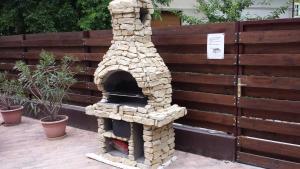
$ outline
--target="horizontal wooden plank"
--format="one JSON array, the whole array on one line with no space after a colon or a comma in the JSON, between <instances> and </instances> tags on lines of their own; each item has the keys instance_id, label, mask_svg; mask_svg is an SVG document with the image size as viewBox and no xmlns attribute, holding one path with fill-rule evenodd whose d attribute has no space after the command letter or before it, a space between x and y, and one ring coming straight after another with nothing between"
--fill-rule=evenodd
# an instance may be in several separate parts
<instances>
[{"instance_id":1,"label":"horizontal wooden plank","mask_svg":"<svg viewBox=\"0 0 300 169\"><path fill-rule=\"evenodd\" d=\"M11 35L7 36L0 36L0 42L4 42L15 41L22 41L23 39L23 35Z\"/></svg>"},{"instance_id":2,"label":"horizontal wooden plank","mask_svg":"<svg viewBox=\"0 0 300 169\"><path fill-rule=\"evenodd\" d=\"M0 70L13 70L14 66L15 66L15 64L9 63L0 63Z\"/></svg>"},{"instance_id":3,"label":"horizontal wooden plank","mask_svg":"<svg viewBox=\"0 0 300 169\"><path fill-rule=\"evenodd\" d=\"M205 54L188 54L170 53L160 53L160 54L163 59L165 63L170 64L197 64L202 65L206 64L213 65L236 65L236 55L234 54L225 54L224 59L207 59L207 55Z\"/></svg>"},{"instance_id":4,"label":"horizontal wooden plank","mask_svg":"<svg viewBox=\"0 0 300 169\"><path fill-rule=\"evenodd\" d=\"M174 99L177 100L185 100L195 102L209 103L213 104L228 105L233 106L235 103L235 97L230 95L213 94L211 93L195 92L183 91L175 90L174 93ZM71 87L81 89L86 89L94 91L99 91L96 86L93 82L79 82ZM225 118L229 116L224 116ZM229 123L231 124L232 122L230 121Z\"/></svg>"},{"instance_id":5,"label":"horizontal wooden plank","mask_svg":"<svg viewBox=\"0 0 300 169\"><path fill-rule=\"evenodd\" d=\"M82 61L85 60L85 53L73 53L57 52L51 52L55 57L57 60L61 60L64 56L72 56L78 60L78 61ZM36 60L40 59L40 52L25 52L24 54L24 58L28 60Z\"/></svg>"},{"instance_id":6,"label":"horizontal wooden plank","mask_svg":"<svg viewBox=\"0 0 300 169\"><path fill-rule=\"evenodd\" d=\"M208 131L202 130L199 128L191 127L183 125L174 125L175 130L176 140L175 138L176 149L206 156L224 160L229 160L233 161L235 156L235 137L227 134L225 133L219 134L221 133L211 133Z\"/></svg>"},{"instance_id":7,"label":"horizontal wooden plank","mask_svg":"<svg viewBox=\"0 0 300 169\"><path fill-rule=\"evenodd\" d=\"M282 134L285 135L300 136L300 123L295 123L282 121L266 120L255 118L239 117L238 120L238 126L242 128L254 130L258 131L262 131L266 132Z\"/></svg>"},{"instance_id":8,"label":"horizontal wooden plank","mask_svg":"<svg viewBox=\"0 0 300 169\"><path fill-rule=\"evenodd\" d=\"M184 35L186 34L190 36L192 34L201 34L218 33L222 32L223 33L230 35L235 33L236 29L236 23L232 22L227 22L225 23L214 23L208 24L190 25L174 26L170 27L156 28L152 28L154 37L155 36L162 35L169 35L180 34Z\"/></svg>"},{"instance_id":9,"label":"horizontal wooden plank","mask_svg":"<svg viewBox=\"0 0 300 169\"><path fill-rule=\"evenodd\" d=\"M0 52L0 59L22 59L23 57L23 52Z\"/></svg>"},{"instance_id":10,"label":"horizontal wooden plank","mask_svg":"<svg viewBox=\"0 0 300 169\"><path fill-rule=\"evenodd\" d=\"M80 82L75 83L77 84L72 85L73 88L82 89L90 90L95 91L99 91L95 84L92 82L78 81Z\"/></svg>"},{"instance_id":11,"label":"horizontal wooden plank","mask_svg":"<svg viewBox=\"0 0 300 169\"><path fill-rule=\"evenodd\" d=\"M94 61L99 62L103 60L103 55L104 57L105 53L85 53L85 60L88 61Z\"/></svg>"},{"instance_id":12,"label":"horizontal wooden plank","mask_svg":"<svg viewBox=\"0 0 300 169\"><path fill-rule=\"evenodd\" d=\"M61 60L63 56L71 56L75 58L79 61L96 61L98 62L102 60L104 53L78 53L60 52L50 52L59 60L60 58ZM40 52L25 52L24 54L24 58L29 60L31 59L36 60L40 58ZM0 55L1 57L1 53Z\"/></svg>"},{"instance_id":13,"label":"horizontal wooden plank","mask_svg":"<svg viewBox=\"0 0 300 169\"><path fill-rule=\"evenodd\" d=\"M240 32L240 43L249 44L253 44L272 43L272 44L279 43L291 43L300 42L300 31L298 30L281 30L277 31L262 31L244 32Z\"/></svg>"},{"instance_id":14,"label":"horizontal wooden plank","mask_svg":"<svg viewBox=\"0 0 300 169\"><path fill-rule=\"evenodd\" d=\"M68 93L66 97L65 96L64 100L72 101L76 102L81 103L93 104L101 100L101 97L86 95L77 94L73 93Z\"/></svg>"},{"instance_id":15,"label":"horizontal wooden plank","mask_svg":"<svg viewBox=\"0 0 300 169\"><path fill-rule=\"evenodd\" d=\"M300 159L300 145L297 145L288 143L280 142L269 140L262 139L244 136L239 136L238 139L238 145L239 147L251 150L256 150L254 151L262 152L270 154L280 155L288 157L296 158Z\"/></svg>"},{"instance_id":16,"label":"horizontal wooden plank","mask_svg":"<svg viewBox=\"0 0 300 169\"><path fill-rule=\"evenodd\" d=\"M245 108L261 110L265 110L282 112L293 113L300 113L300 101L296 101L280 100L271 99L259 98L254 98L240 97L238 101L238 107L241 108Z\"/></svg>"},{"instance_id":17,"label":"horizontal wooden plank","mask_svg":"<svg viewBox=\"0 0 300 169\"><path fill-rule=\"evenodd\" d=\"M237 154L237 161L239 162L257 166L265 168L274 169L299 169L300 167L300 163L297 163L283 160L272 158L256 155L247 153L239 152ZM275 146L274 148L276 148Z\"/></svg>"},{"instance_id":18,"label":"horizontal wooden plank","mask_svg":"<svg viewBox=\"0 0 300 169\"><path fill-rule=\"evenodd\" d=\"M300 54L242 54L240 55L239 56L239 63L240 65L257 66L300 66Z\"/></svg>"},{"instance_id":19,"label":"horizontal wooden plank","mask_svg":"<svg viewBox=\"0 0 300 169\"><path fill-rule=\"evenodd\" d=\"M299 24L300 22L300 18L285 18L281 19L277 19L263 20L258 20L252 21L254 20L244 21L240 22L241 26L245 26L245 27L249 26L261 28L259 30L263 27L266 26L270 26L275 27L274 29L278 28L278 27L282 29L281 26L283 26L287 25L288 26L284 29L291 29L294 27L290 28L290 25Z\"/></svg>"},{"instance_id":20,"label":"horizontal wooden plank","mask_svg":"<svg viewBox=\"0 0 300 169\"><path fill-rule=\"evenodd\" d=\"M203 111L192 109L188 109L188 113L186 117L185 118L189 120L203 121L213 123L230 126L235 126L235 116L228 114L213 112Z\"/></svg>"},{"instance_id":21,"label":"horizontal wooden plank","mask_svg":"<svg viewBox=\"0 0 300 169\"><path fill-rule=\"evenodd\" d=\"M183 35L171 34L173 35L168 35L152 36L152 40L154 44L159 46L170 45L206 45L207 43L207 35L205 34L195 34ZM225 35L225 44L234 44L235 42L235 36L232 36L235 34L230 34L232 35Z\"/></svg>"},{"instance_id":22,"label":"horizontal wooden plank","mask_svg":"<svg viewBox=\"0 0 300 169\"><path fill-rule=\"evenodd\" d=\"M83 42L85 46L102 46L109 47L111 44L112 37L104 37L106 38L92 39L84 39L84 42Z\"/></svg>"},{"instance_id":23,"label":"horizontal wooden plank","mask_svg":"<svg viewBox=\"0 0 300 169\"><path fill-rule=\"evenodd\" d=\"M88 31L89 37L89 38L94 39L100 39L104 37L108 37L112 38L112 30L90 30L92 31Z\"/></svg>"},{"instance_id":24,"label":"horizontal wooden plank","mask_svg":"<svg viewBox=\"0 0 300 169\"><path fill-rule=\"evenodd\" d=\"M296 90L300 90L300 78L282 77L277 77L259 76L241 76L241 83L248 87L262 88L275 89Z\"/></svg>"},{"instance_id":25,"label":"horizontal wooden plank","mask_svg":"<svg viewBox=\"0 0 300 169\"><path fill-rule=\"evenodd\" d=\"M90 82L81 81L80 81L76 82L76 83L72 85L72 88L81 89L88 89L87 84Z\"/></svg>"},{"instance_id":26,"label":"horizontal wooden plank","mask_svg":"<svg viewBox=\"0 0 300 169\"><path fill-rule=\"evenodd\" d=\"M230 106L234 106L235 104L235 97L231 95L227 95L208 93L200 92L186 91L178 90L174 90L173 98L176 100L192 101L193 102L206 103L222 105Z\"/></svg>"},{"instance_id":27,"label":"horizontal wooden plank","mask_svg":"<svg viewBox=\"0 0 300 169\"><path fill-rule=\"evenodd\" d=\"M187 83L200 84L207 84L218 85L233 86L235 83L235 77L230 75L226 75L208 74L196 73L178 72L172 72L172 78L173 82Z\"/></svg>"},{"instance_id":28,"label":"horizontal wooden plank","mask_svg":"<svg viewBox=\"0 0 300 169\"><path fill-rule=\"evenodd\" d=\"M0 41L0 48L15 48L22 47L22 41Z\"/></svg>"},{"instance_id":29,"label":"horizontal wooden plank","mask_svg":"<svg viewBox=\"0 0 300 169\"><path fill-rule=\"evenodd\" d=\"M84 46L84 41L80 39L76 40L67 40L61 39L63 40L24 40L22 46L25 47L71 47Z\"/></svg>"},{"instance_id":30,"label":"horizontal wooden plank","mask_svg":"<svg viewBox=\"0 0 300 169\"><path fill-rule=\"evenodd\" d=\"M94 76L94 72L96 71L96 68L89 67L85 67L84 72L81 72L81 74L85 75Z\"/></svg>"},{"instance_id":31,"label":"horizontal wooden plank","mask_svg":"<svg viewBox=\"0 0 300 169\"><path fill-rule=\"evenodd\" d=\"M50 32L46 33L42 33L28 34L25 35L25 39L28 40L79 40L83 38L84 38L84 32Z\"/></svg>"}]
</instances>

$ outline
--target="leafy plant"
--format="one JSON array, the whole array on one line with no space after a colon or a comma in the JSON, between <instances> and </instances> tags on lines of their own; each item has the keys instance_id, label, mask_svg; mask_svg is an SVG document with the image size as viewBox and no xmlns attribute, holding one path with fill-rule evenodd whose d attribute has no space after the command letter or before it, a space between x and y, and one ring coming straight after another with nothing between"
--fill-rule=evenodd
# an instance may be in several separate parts
<instances>
[{"instance_id":1,"label":"leafy plant","mask_svg":"<svg viewBox=\"0 0 300 169\"><path fill-rule=\"evenodd\" d=\"M6 110L10 110L14 108L17 104L18 105L22 104L25 97L25 93L23 89L23 88L19 82L19 81L12 79L10 80L8 77L6 72L4 73L0 73L0 109Z\"/></svg>"},{"instance_id":2,"label":"leafy plant","mask_svg":"<svg viewBox=\"0 0 300 169\"><path fill-rule=\"evenodd\" d=\"M0 7L0 35L24 34L29 33L51 32L72 31L86 30L105 29L111 28L111 17L108 8L108 6L111 0L37 0L1 0ZM160 16L158 5L168 5L173 0L152 0L155 8L155 12L154 17L157 18Z\"/></svg>"},{"instance_id":3,"label":"leafy plant","mask_svg":"<svg viewBox=\"0 0 300 169\"><path fill-rule=\"evenodd\" d=\"M23 85L25 89L29 90L33 97L32 102L37 104L37 106L41 106L44 111L50 116L50 120L54 121L58 120L58 113L62 107L62 103L63 99L67 96L67 92L69 89L76 81L74 77L77 71L74 71L72 67L74 60L73 58L66 56L60 62L56 62L54 54L43 51L40 54L40 60L35 69L31 68L22 61L17 62L15 68L16 70L20 71L19 76L19 80Z\"/></svg>"},{"instance_id":4,"label":"leafy plant","mask_svg":"<svg viewBox=\"0 0 300 169\"><path fill-rule=\"evenodd\" d=\"M285 13L288 9L291 4L290 1L282 6L274 10L268 15L264 17L258 16L257 15L251 16L247 13L245 15L244 11L248 8L254 5L257 2L254 0L197 0L196 8L198 13L203 13L205 17L200 18L196 17L188 16L175 10L174 13L181 17L184 21L190 24L210 23L227 22L232 22L244 20L251 20L272 19L276 19L280 17L280 15ZM271 5L271 0L263 0L258 4L265 5Z\"/></svg>"}]
</instances>

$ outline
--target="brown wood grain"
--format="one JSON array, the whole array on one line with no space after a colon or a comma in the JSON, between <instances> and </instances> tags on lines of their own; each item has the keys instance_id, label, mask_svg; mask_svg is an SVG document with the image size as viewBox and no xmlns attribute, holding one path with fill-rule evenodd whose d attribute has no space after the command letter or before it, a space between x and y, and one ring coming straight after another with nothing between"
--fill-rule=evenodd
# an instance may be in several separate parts
<instances>
[{"instance_id":1,"label":"brown wood grain","mask_svg":"<svg viewBox=\"0 0 300 169\"><path fill-rule=\"evenodd\" d=\"M242 65L247 65L252 66L250 65L261 66L300 66L300 54L241 54L239 60L239 64Z\"/></svg>"},{"instance_id":2,"label":"brown wood grain","mask_svg":"<svg viewBox=\"0 0 300 169\"><path fill-rule=\"evenodd\" d=\"M296 123L281 121L266 120L260 119L251 118L243 117L239 117L238 120L238 126L241 128L250 129L258 131L263 131L272 133L276 133L285 135L300 136L300 123Z\"/></svg>"},{"instance_id":3,"label":"brown wood grain","mask_svg":"<svg viewBox=\"0 0 300 169\"><path fill-rule=\"evenodd\" d=\"M173 82L191 83L196 84L207 84L220 85L233 86L235 81L235 79L233 75L226 75L208 74L196 73L178 72L172 72L172 78Z\"/></svg>"},{"instance_id":4,"label":"brown wood grain","mask_svg":"<svg viewBox=\"0 0 300 169\"><path fill-rule=\"evenodd\" d=\"M262 110L266 110L283 112L292 113L300 113L300 101L279 100L271 99L257 98L253 98L241 97L243 98L239 98L238 105L238 107L243 108L255 109Z\"/></svg>"},{"instance_id":5,"label":"brown wood grain","mask_svg":"<svg viewBox=\"0 0 300 169\"><path fill-rule=\"evenodd\" d=\"M296 163L294 162L277 159L258 155L241 152L238 152L237 155L237 161L240 162L244 163L258 166L271 169L299 169L300 167L300 163Z\"/></svg>"},{"instance_id":6,"label":"brown wood grain","mask_svg":"<svg viewBox=\"0 0 300 169\"><path fill-rule=\"evenodd\" d=\"M188 113L186 117L184 118L191 120L204 121L212 123L220 124L230 126L234 126L235 124L235 118L233 115L220 113L216 112L203 111L192 109L188 109Z\"/></svg>"},{"instance_id":7,"label":"brown wood grain","mask_svg":"<svg viewBox=\"0 0 300 169\"><path fill-rule=\"evenodd\" d=\"M190 64L209 65L235 65L236 63L236 55L234 54L225 54L224 59L220 60L217 60L207 59L207 55L205 54L188 54L170 53L160 53L160 54L163 59L165 63L170 64Z\"/></svg>"},{"instance_id":8,"label":"brown wood grain","mask_svg":"<svg viewBox=\"0 0 300 169\"><path fill-rule=\"evenodd\" d=\"M80 39L76 40L63 39L59 40L25 40L22 42L22 46L27 47L54 47L52 46L59 47L68 47L73 46L71 47L83 46L84 43L83 40Z\"/></svg>"},{"instance_id":9,"label":"brown wood grain","mask_svg":"<svg viewBox=\"0 0 300 169\"><path fill-rule=\"evenodd\" d=\"M277 142L270 140L260 139L252 137L243 136L239 136L238 139L238 146L239 146L246 149L253 150L266 153L279 155L289 157L295 158L300 160L300 145L284 143L285 142Z\"/></svg>"},{"instance_id":10,"label":"brown wood grain","mask_svg":"<svg viewBox=\"0 0 300 169\"><path fill-rule=\"evenodd\" d=\"M241 76L241 83L246 85L248 87L265 88L272 89L276 89L295 90L300 90L300 78L284 77L277 77L259 76Z\"/></svg>"},{"instance_id":11,"label":"brown wood grain","mask_svg":"<svg viewBox=\"0 0 300 169\"><path fill-rule=\"evenodd\" d=\"M157 28L153 29L153 34L156 36L162 35L166 35L181 34L181 35L188 34L199 34L218 33L223 33L228 34L230 35L235 33L235 23L232 23L229 22L225 23L214 23L210 24L190 25L185 25L172 27L166 28Z\"/></svg>"},{"instance_id":12,"label":"brown wood grain","mask_svg":"<svg viewBox=\"0 0 300 169\"><path fill-rule=\"evenodd\" d=\"M226 95L209 93L199 92L187 91L175 90L173 96L174 99L178 100L182 100L195 102L206 103L217 104L221 105L234 106L235 104L235 97L231 95Z\"/></svg>"},{"instance_id":13,"label":"brown wood grain","mask_svg":"<svg viewBox=\"0 0 300 169\"><path fill-rule=\"evenodd\" d=\"M25 39L28 40L61 40L79 40L83 38L84 38L84 32L48 32L50 33L45 33L27 34L25 35Z\"/></svg>"},{"instance_id":14,"label":"brown wood grain","mask_svg":"<svg viewBox=\"0 0 300 169\"><path fill-rule=\"evenodd\" d=\"M63 99L65 100L72 101L82 103L92 104L96 103L101 100L101 97L93 96L79 94L71 93L66 94L69 95Z\"/></svg>"},{"instance_id":15,"label":"brown wood grain","mask_svg":"<svg viewBox=\"0 0 300 169\"><path fill-rule=\"evenodd\" d=\"M13 70L15 64L9 63L0 63L0 70L6 70L4 71Z\"/></svg>"},{"instance_id":16,"label":"brown wood grain","mask_svg":"<svg viewBox=\"0 0 300 169\"><path fill-rule=\"evenodd\" d=\"M172 34L174 35L168 35L152 36L152 40L154 44L159 46L166 45L203 45L207 44L207 35L205 34L195 34L191 36L181 35L176 35ZM228 34L230 35L225 35L225 44L233 44L235 43L235 39L233 35L232 37L232 34Z\"/></svg>"},{"instance_id":17,"label":"brown wood grain","mask_svg":"<svg viewBox=\"0 0 300 169\"><path fill-rule=\"evenodd\" d=\"M298 30L280 30L278 31L263 31L245 32L241 32L240 35L240 40L239 38L240 43L245 44L251 44L270 43L274 44L277 43L291 43L300 42L300 31Z\"/></svg>"},{"instance_id":18,"label":"brown wood grain","mask_svg":"<svg viewBox=\"0 0 300 169\"><path fill-rule=\"evenodd\" d=\"M22 47L22 41L0 41L0 49L3 48L13 48Z\"/></svg>"},{"instance_id":19,"label":"brown wood grain","mask_svg":"<svg viewBox=\"0 0 300 169\"><path fill-rule=\"evenodd\" d=\"M23 57L23 52L0 52L0 59L22 59Z\"/></svg>"}]
</instances>

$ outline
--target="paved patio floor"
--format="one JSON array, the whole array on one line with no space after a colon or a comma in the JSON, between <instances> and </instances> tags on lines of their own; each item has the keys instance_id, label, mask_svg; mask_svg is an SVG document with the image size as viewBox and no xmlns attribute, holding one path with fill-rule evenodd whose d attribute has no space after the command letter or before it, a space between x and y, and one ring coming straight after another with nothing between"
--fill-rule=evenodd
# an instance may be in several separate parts
<instances>
[{"instance_id":1,"label":"paved patio floor","mask_svg":"<svg viewBox=\"0 0 300 169\"><path fill-rule=\"evenodd\" d=\"M30 118L23 117L23 123L17 126L8 127L0 126L0 168L3 169L111 169L115 168L87 158L85 156L86 153L96 152L97 148L96 133L70 127L67 128L68 135L64 139L52 141L46 139L42 129L38 121ZM241 164L216 160L193 154L177 151L176 154L178 158L175 162L168 167L170 169L258 169L255 167L249 166ZM0 122L2 122L1 116L0 118Z\"/></svg>"}]
</instances>

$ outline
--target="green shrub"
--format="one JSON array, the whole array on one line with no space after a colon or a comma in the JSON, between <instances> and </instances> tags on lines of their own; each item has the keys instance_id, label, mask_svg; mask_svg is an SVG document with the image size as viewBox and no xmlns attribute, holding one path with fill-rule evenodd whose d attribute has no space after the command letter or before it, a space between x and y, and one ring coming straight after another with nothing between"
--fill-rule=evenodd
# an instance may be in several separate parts
<instances>
[{"instance_id":1,"label":"green shrub","mask_svg":"<svg viewBox=\"0 0 300 169\"><path fill-rule=\"evenodd\" d=\"M9 79L6 72L4 73L0 73L0 109L6 110L10 110L17 105L18 105L22 104L24 99L25 99L25 94L22 86L19 81L13 79Z\"/></svg>"},{"instance_id":2,"label":"green shrub","mask_svg":"<svg viewBox=\"0 0 300 169\"><path fill-rule=\"evenodd\" d=\"M73 71L72 64L74 62L73 58L66 56L59 62L56 61L54 55L43 50L40 55L40 60L36 67L32 68L27 65L21 61L17 62L15 68L16 70L20 71L19 76L19 80L23 85L23 87L31 93L34 98L30 101L36 105L36 107L40 107L45 113L49 115L52 121L57 120L58 113L62 107L62 103L63 99L67 96L67 92L69 89L76 81L74 77L77 71ZM34 109L35 112L39 112L40 109Z\"/></svg>"}]
</instances>

